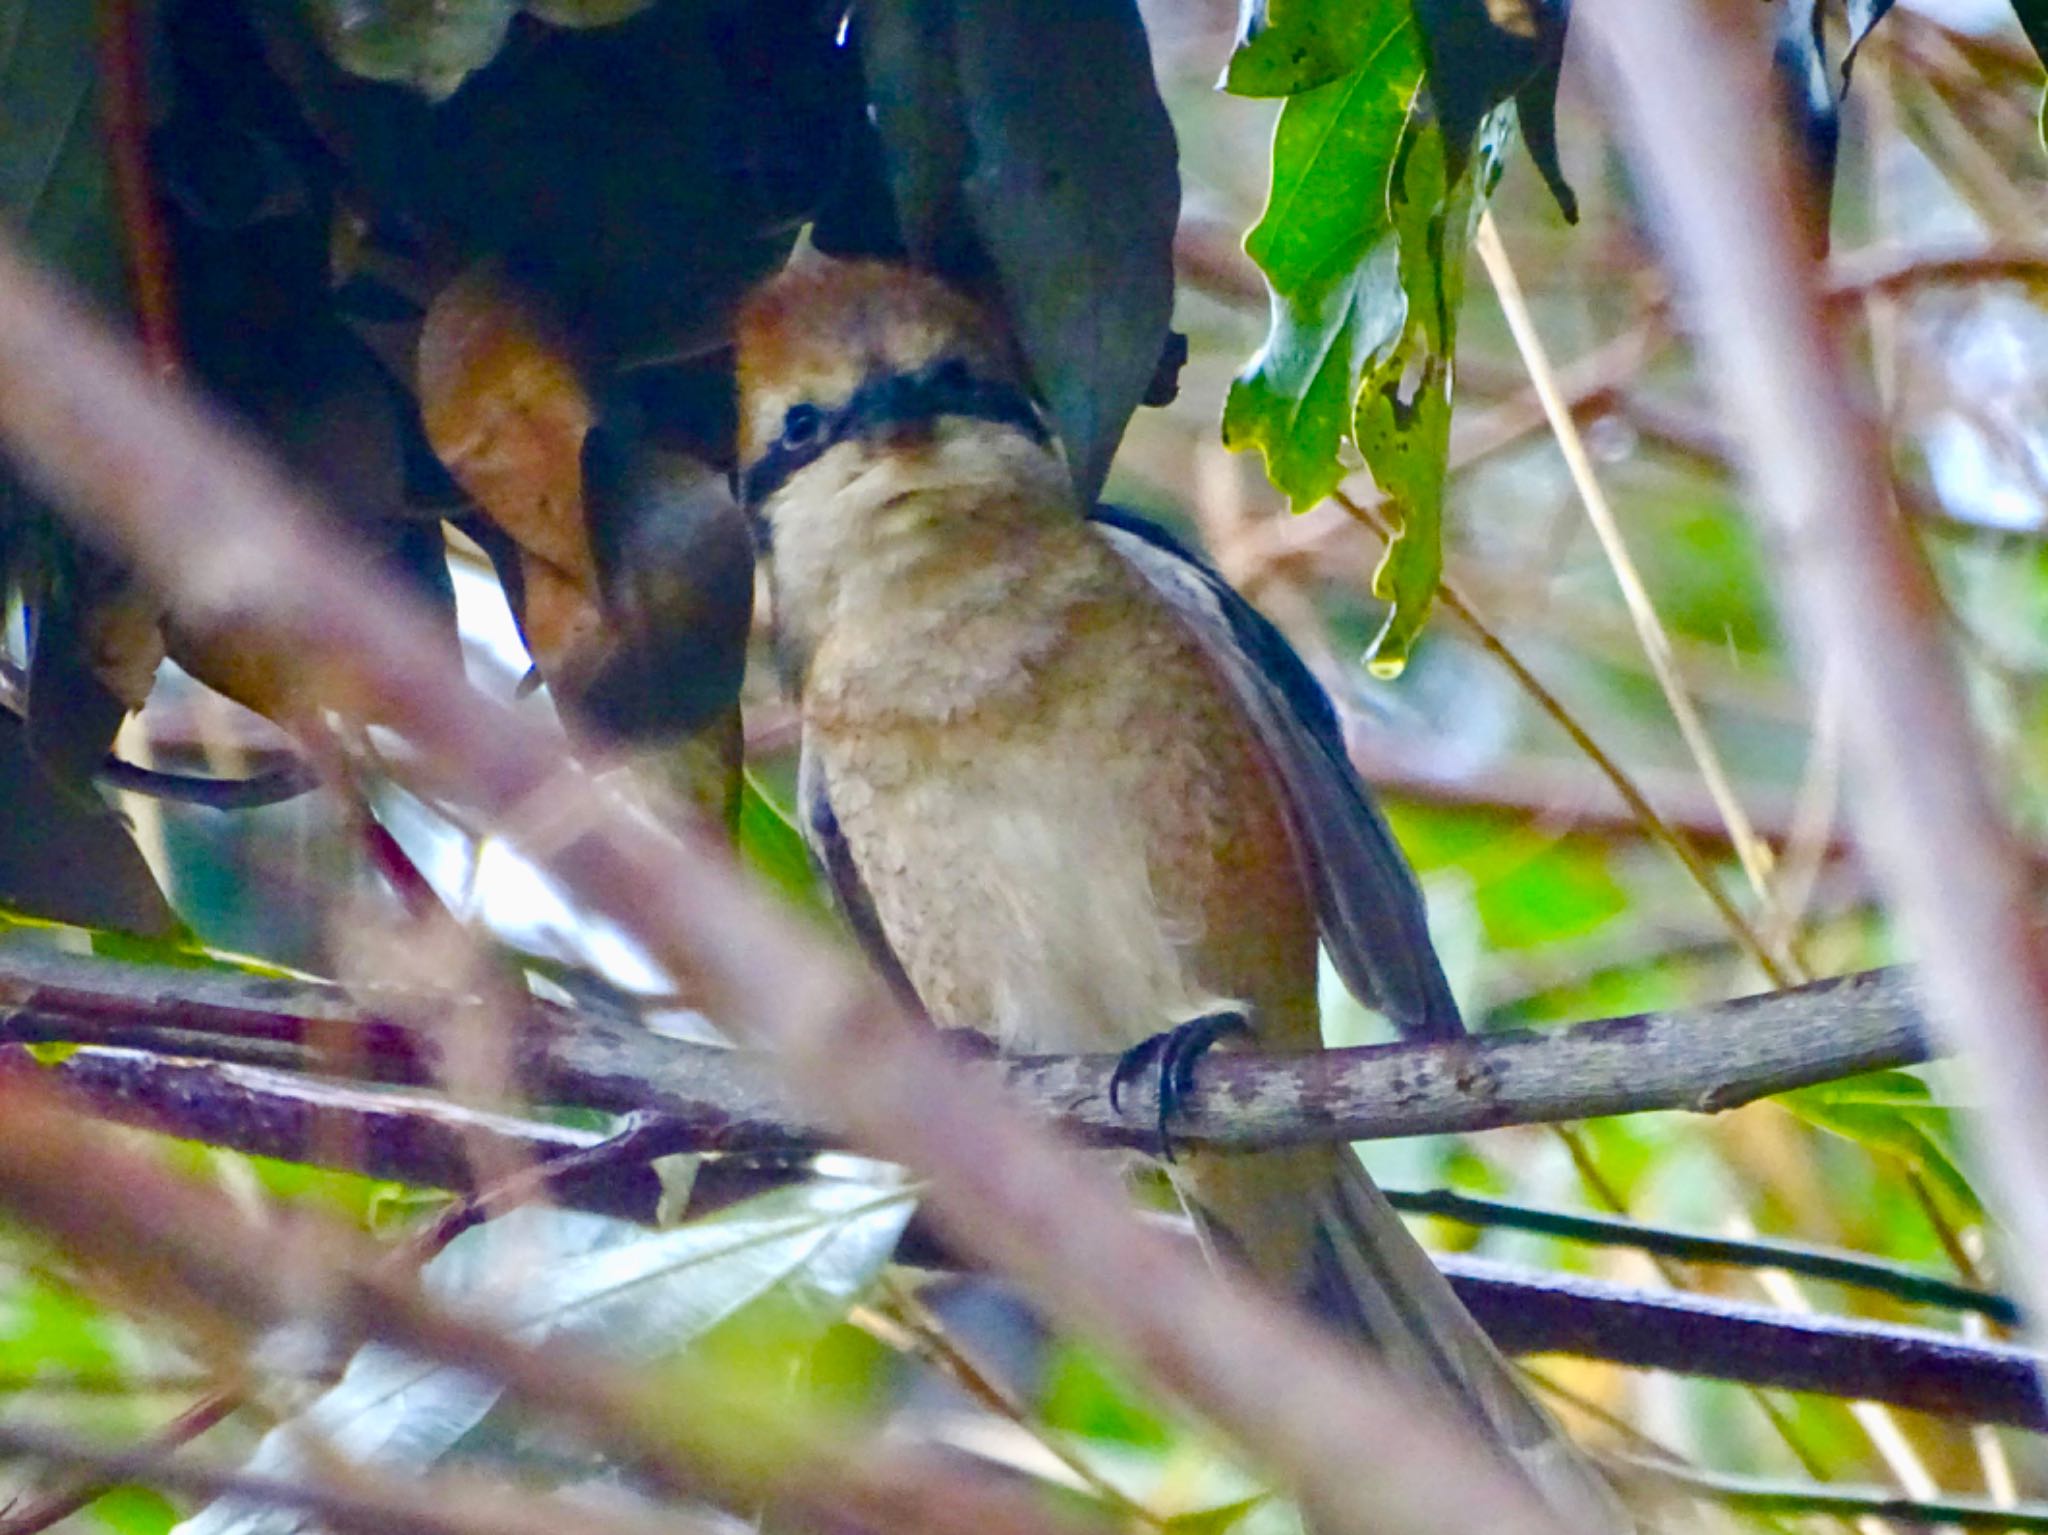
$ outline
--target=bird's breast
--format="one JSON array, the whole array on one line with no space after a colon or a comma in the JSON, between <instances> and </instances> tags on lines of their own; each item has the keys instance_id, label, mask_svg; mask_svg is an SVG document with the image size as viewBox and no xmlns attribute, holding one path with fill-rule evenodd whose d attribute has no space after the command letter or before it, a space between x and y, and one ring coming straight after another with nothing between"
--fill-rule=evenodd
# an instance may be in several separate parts
<instances>
[{"instance_id":1,"label":"bird's breast","mask_svg":"<svg viewBox=\"0 0 2048 1535\"><path fill-rule=\"evenodd\" d=\"M940 1024L981 1029L1016 1051L1118 1049L1201 1012L1246 1004L1282 1047L1314 1045L1315 930L1312 897L1294 855L1273 775L1246 719L1187 634L1105 547L1094 545L1056 571L1040 567L989 604L968 604L936 633L929 621L827 632L815 655L804 693L805 737L883 931L925 1007Z\"/></svg>"}]
</instances>

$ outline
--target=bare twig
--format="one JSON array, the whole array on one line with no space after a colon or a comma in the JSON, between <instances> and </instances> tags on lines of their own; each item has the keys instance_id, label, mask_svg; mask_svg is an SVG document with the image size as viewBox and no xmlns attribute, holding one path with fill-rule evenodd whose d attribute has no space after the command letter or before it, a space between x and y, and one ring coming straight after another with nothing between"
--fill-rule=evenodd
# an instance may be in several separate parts
<instances>
[{"instance_id":1,"label":"bare twig","mask_svg":"<svg viewBox=\"0 0 2048 1535\"><path fill-rule=\"evenodd\" d=\"M1692 1495L1750 1514L1829 1514L1843 1516L1874 1516L1915 1528L1947 1525L1977 1528L2048 1531L2048 1503L2012 1503L1950 1495L1927 1499L1904 1498L1881 1488L1782 1482L1691 1469L1657 1460L1634 1457L1613 1457L1610 1461L1625 1478L1639 1476L1650 1478Z\"/></svg>"},{"instance_id":2,"label":"bare twig","mask_svg":"<svg viewBox=\"0 0 2048 1535\"><path fill-rule=\"evenodd\" d=\"M1534 1207L1443 1190L1405 1191L1388 1189L1387 1198L1406 1213L1432 1215L1472 1225L1530 1231L1576 1242L1628 1247L1690 1262L1753 1268L1771 1268L1890 1295L1913 1304L1982 1314L2009 1328L2019 1324L2019 1309L2005 1296L1903 1264L1833 1249L1763 1237L1735 1238L1661 1228L1612 1217Z\"/></svg>"},{"instance_id":3,"label":"bare twig","mask_svg":"<svg viewBox=\"0 0 2048 1535\"><path fill-rule=\"evenodd\" d=\"M1680 670L1667 632L1633 558L1563 394L1497 226L1490 213L1482 214L1474 241L1581 501L1618 585L1641 646L1679 732L1726 827L1727 837L1767 917L1773 906L1770 850L1760 841ZM1782 968L1772 974L1780 983L1799 972L1789 955L1774 953Z\"/></svg>"},{"instance_id":4,"label":"bare twig","mask_svg":"<svg viewBox=\"0 0 2048 1535\"><path fill-rule=\"evenodd\" d=\"M1608 87L1666 221L1666 251L1695 297L1693 315L1775 537L1774 567L1815 673L1826 671L1843 692L1845 753L1858 786L1854 824L1906 936L1922 954L1934 1019L1979 1058L1986 1111L1974 1120L1992 1150L1982 1163L2012 1219L2037 1316L2048 1293L2048 1122L2037 1110L2048 1090L2048 971L2031 924L2028 869L1988 794L1970 719L1941 640L1931 579L1895 519L1881 445L1852 401L1802 229L1803 212L1781 136L1773 134L1777 103L1747 9L1736 0L1675 1L1650 13L1623 0L1599 0L1584 7L1586 26L1608 57Z\"/></svg>"},{"instance_id":5,"label":"bare twig","mask_svg":"<svg viewBox=\"0 0 2048 1535\"><path fill-rule=\"evenodd\" d=\"M2039 1378L2041 1355L2021 1347L1970 1340L1955 1333L1807 1314L1697 1294L1646 1290L1559 1273L1533 1273L1459 1255L1439 1255L1438 1261L1461 1297L1504 1351L1514 1354L1549 1352L1885 1404L1946 1416L2048 1431L2048 1405Z\"/></svg>"}]
</instances>

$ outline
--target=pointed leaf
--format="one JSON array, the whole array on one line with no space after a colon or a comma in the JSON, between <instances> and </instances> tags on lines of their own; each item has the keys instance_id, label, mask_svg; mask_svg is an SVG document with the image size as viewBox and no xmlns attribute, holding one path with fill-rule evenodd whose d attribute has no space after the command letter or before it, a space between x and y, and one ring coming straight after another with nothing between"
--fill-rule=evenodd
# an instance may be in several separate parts
<instances>
[{"instance_id":1,"label":"pointed leaf","mask_svg":"<svg viewBox=\"0 0 2048 1535\"><path fill-rule=\"evenodd\" d=\"M117 305L125 299L125 284L107 160L100 131L93 6L35 0L0 0L0 211L37 254L104 303Z\"/></svg>"},{"instance_id":2,"label":"pointed leaf","mask_svg":"<svg viewBox=\"0 0 2048 1535\"><path fill-rule=\"evenodd\" d=\"M1174 133L1154 79L1144 27L1133 0L956 0L955 44L963 121L973 148L963 194L1007 300L1009 313L1062 440L1083 506L1096 500L1129 418L1146 396L1166 351L1173 303L1173 246L1181 194Z\"/></svg>"}]
</instances>

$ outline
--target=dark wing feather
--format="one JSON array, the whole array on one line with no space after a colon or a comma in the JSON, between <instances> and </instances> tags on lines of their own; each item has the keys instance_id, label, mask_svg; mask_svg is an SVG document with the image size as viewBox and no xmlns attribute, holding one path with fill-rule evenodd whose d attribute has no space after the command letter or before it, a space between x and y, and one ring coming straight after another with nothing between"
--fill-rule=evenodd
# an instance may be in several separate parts
<instances>
[{"instance_id":1,"label":"dark wing feather","mask_svg":"<svg viewBox=\"0 0 2048 1535\"><path fill-rule=\"evenodd\" d=\"M1352 768L1337 716L1329 698L1283 635L1201 558L1157 526L1120 509L1099 506L1091 519L1109 543L1189 626L1250 715L1279 772L1300 846L1312 868L1323 939L1345 984L1360 1000L1385 1012L1405 1035L1446 1038L1463 1032L1462 1021L1430 939L1420 887L1390 829Z\"/></svg>"},{"instance_id":2,"label":"dark wing feather","mask_svg":"<svg viewBox=\"0 0 2048 1535\"><path fill-rule=\"evenodd\" d=\"M914 1012L923 1012L921 1002L890 944L832 808L824 772L808 748L800 753L797 790L799 830L845 921L876 971L883 976L900 1003Z\"/></svg>"}]
</instances>

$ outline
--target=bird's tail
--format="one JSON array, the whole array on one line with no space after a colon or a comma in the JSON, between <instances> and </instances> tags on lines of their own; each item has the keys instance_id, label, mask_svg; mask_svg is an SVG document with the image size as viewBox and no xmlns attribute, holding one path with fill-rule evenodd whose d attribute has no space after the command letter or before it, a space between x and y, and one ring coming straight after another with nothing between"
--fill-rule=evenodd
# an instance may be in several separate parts
<instances>
[{"instance_id":1,"label":"bird's tail","mask_svg":"<svg viewBox=\"0 0 2048 1535\"><path fill-rule=\"evenodd\" d=\"M1490 1443L1501 1445L1556 1510L1565 1527L1592 1535L1632 1535L1637 1528L1606 1477L1540 1405L1462 1303L1348 1147L1340 1155L1317 1212L1309 1299L1316 1310L1345 1331L1364 1336L1391 1366L1418 1381L1438 1384L1455 1407L1463 1409Z\"/></svg>"}]
</instances>

